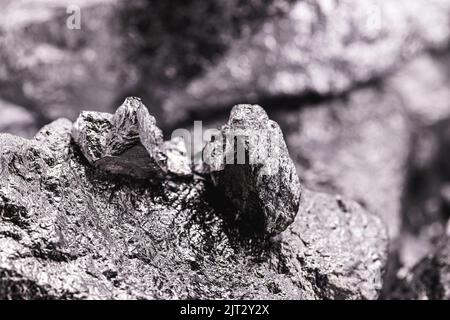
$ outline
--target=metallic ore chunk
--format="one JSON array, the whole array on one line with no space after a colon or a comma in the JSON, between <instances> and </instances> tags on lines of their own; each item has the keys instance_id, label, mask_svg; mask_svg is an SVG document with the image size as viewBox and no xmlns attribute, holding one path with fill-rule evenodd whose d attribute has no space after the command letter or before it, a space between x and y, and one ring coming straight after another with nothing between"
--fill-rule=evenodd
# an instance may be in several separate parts
<instances>
[{"instance_id":1,"label":"metallic ore chunk","mask_svg":"<svg viewBox=\"0 0 450 320\"><path fill-rule=\"evenodd\" d=\"M114 115L111 131L107 135L103 152L103 157L97 163L98 166L109 172L128 175L136 177L147 178L154 176L163 176L167 170L167 158L162 150L163 138L162 132L156 125L156 121L154 117L150 115L147 109L142 103L140 99L131 97L126 99L124 103L119 107Z\"/></svg>"},{"instance_id":2,"label":"metallic ore chunk","mask_svg":"<svg viewBox=\"0 0 450 320\"><path fill-rule=\"evenodd\" d=\"M290 158L281 130L276 122L270 120L264 110L259 105L238 105L233 108L227 125L223 126L221 130L221 136L217 138L206 146L204 152L204 160L209 169L213 184L221 189L239 211L236 215L236 220L242 220L254 222L256 227L261 226L269 235L278 234L287 228L293 221L298 210L301 193L301 188L294 164Z\"/></svg>"},{"instance_id":3,"label":"metallic ore chunk","mask_svg":"<svg viewBox=\"0 0 450 320\"><path fill-rule=\"evenodd\" d=\"M83 111L80 114L73 127L72 135L74 140L79 146L84 156L91 164L95 164L102 156L104 147L106 140L106 136L111 129L113 115L106 113Z\"/></svg>"},{"instance_id":4,"label":"metallic ore chunk","mask_svg":"<svg viewBox=\"0 0 450 320\"><path fill-rule=\"evenodd\" d=\"M324 299L376 299L382 283L383 274L387 259L387 250L388 236L382 221L374 215L370 214L358 204L341 196L309 191L306 187L303 193L299 212L294 222L286 231L281 234L281 259L285 261L279 265L280 270L286 268L295 277L304 272L311 273L313 281L320 284L314 288L318 296ZM358 256L358 262L354 263L354 256Z\"/></svg>"},{"instance_id":5,"label":"metallic ore chunk","mask_svg":"<svg viewBox=\"0 0 450 320\"><path fill-rule=\"evenodd\" d=\"M167 172L177 175L190 175L191 171L186 153L178 141L163 143L163 133L157 126L154 117L150 115L147 109L138 98L130 97L119 107L114 115L94 112L82 112L74 125L73 132L73 137L86 158L91 164L111 173L125 175L141 179L166 176ZM178 158L173 161L173 157Z\"/></svg>"},{"instance_id":6,"label":"metallic ore chunk","mask_svg":"<svg viewBox=\"0 0 450 320\"><path fill-rule=\"evenodd\" d=\"M278 237L261 241L248 241L230 231L224 220L226 208L214 208L208 200L205 179L164 180L158 185L141 183L131 179L115 180L86 164L80 151L71 138L71 123L66 120L59 120L43 128L34 139L28 140L7 134L0 135L0 299L262 299L371 299L377 297L386 260L386 234L379 218L369 214L358 204L335 196L306 191L302 195L303 203L294 222Z\"/></svg>"}]
</instances>

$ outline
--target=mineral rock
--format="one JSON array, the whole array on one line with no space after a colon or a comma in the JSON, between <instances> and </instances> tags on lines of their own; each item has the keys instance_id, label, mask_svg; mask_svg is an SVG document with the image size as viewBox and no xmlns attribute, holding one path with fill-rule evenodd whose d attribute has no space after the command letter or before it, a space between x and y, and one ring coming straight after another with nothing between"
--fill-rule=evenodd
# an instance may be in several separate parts
<instances>
[{"instance_id":1,"label":"mineral rock","mask_svg":"<svg viewBox=\"0 0 450 320\"><path fill-rule=\"evenodd\" d=\"M94 165L98 160L102 158L107 135L110 131L112 127L112 123L113 115L108 113L93 112L87 111L80 112L80 114L73 127L72 135L74 140L78 145L83 154L90 164Z\"/></svg>"},{"instance_id":2,"label":"mineral rock","mask_svg":"<svg viewBox=\"0 0 450 320\"><path fill-rule=\"evenodd\" d=\"M376 298L380 287L387 249L386 233L379 219L369 214L355 202L334 196L305 191L302 205L296 219L284 233L274 238L246 238L228 220L231 206L222 206L210 194L203 178L161 180L157 185L143 181L105 174L90 165L71 138L72 127L68 120L60 120L43 128L34 139L28 140L7 134L0 135L0 298L31 299L138 299L184 298L258 299L343 298L347 299Z\"/></svg>"},{"instance_id":3,"label":"mineral rock","mask_svg":"<svg viewBox=\"0 0 450 320\"><path fill-rule=\"evenodd\" d=\"M80 116L74 125L73 134L74 139L89 162L93 165L114 174L120 174L143 179L154 177L159 178L165 176L168 172L179 175L190 175L191 171L185 149L180 145L184 142L176 141L164 143L162 131L157 127L154 117L150 115L145 105L137 98L130 97L119 107L114 115L94 112L82 112Z\"/></svg>"},{"instance_id":4,"label":"mineral rock","mask_svg":"<svg viewBox=\"0 0 450 320\"><path fill-rule=\"evenodd\" d=\"M146 178L154 175L158 176L162 175L166 172L167 162L167 158L162 150L163 138L162 132L156 125L156 120L149 113L147 109L138 98L127 98L123 104L119 107L113 117L111 131L106 135L105 143L101 159L97 160L97 165L107 171L114 173L128 174L132 176Z\"/></svg>"},{"instance_id":5,"label":"mineral rock","mask_svg":"<svg viewBox=\"0 0 450 320\"><path fill-rule=\"evenodd\" d=\"M361 206L340 196L335 196L324 193L313 192L305 188L297 217L292 225L286 231L281 234L281 254L279 258L284 269L289 270L294 276L302 273L313 283L319 284L313 289L321 299L376 299L383 283L375 279L383 278L387 257L387 248L388 236L381 220L372 214L367 214ZM356 255L361 258L362 265L351 265L352 255ZM369 264L373 269L366 268ZM350 277L344 276L351 273ZM357 289L352 287L356 285Z\"/></svg>"},{"instance_id":6,"label":"mineral rock","mask_svg":"<svg viewBox=\"0 0 450 320\"><path fill-rule=\"evenodd\" d=\"M265 111L259 105L237 105L232 109L228 124L222 127L220 137L215 137L214 141L206 145L204 152L204 159L208 166L213 184L218 187L238 210L238 215L234 218L241 223L248 223L262 229L269 234L277 234L286 229L288 225L292 223L298 210L301 193L301 188L294 164L290 158L281 130L276 122L270 120Z\"/></svg>"},{"instance_id":7,"label":"mineral rock","mask_svg":"<svg viewBox=\"0 0 450 320\"><path fill-rule=\"evenodd\" d=\"M164 150L166 154L167 158L167 171L175 175L182 176L188 176L192 174L191 164L186 147L184 139L181 137L175 137L170 140L164 142Z\"/></svg>"}]
</instances>

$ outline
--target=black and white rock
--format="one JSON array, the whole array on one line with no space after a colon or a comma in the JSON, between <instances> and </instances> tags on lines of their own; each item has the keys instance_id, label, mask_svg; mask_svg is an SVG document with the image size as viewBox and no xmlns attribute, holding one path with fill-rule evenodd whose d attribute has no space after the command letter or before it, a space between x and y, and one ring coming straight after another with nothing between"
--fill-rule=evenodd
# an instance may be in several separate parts
<instances>
[{"instance_id":1,"label":"black and white rock","mask_svg":"<svg viewBox=\"0 0 450 320\"><path fill-rule=\"evenodd\" d=\"M236 105L232 110L227 124L221 128L220 134L211 142L207 144L203 152L203 157L208 169L213 184L220 189L236 208L241 212L234 218L242 223L248 223L265 231L270 234L278 234L287 228L294 220L299 207L301 192L301 187L295 167L289 155L281 130L276 122L270 120L266 112L259 105Z\"/></svg>"},{"instance_id":2,"label":"black and white rock","mask_svg":"<svg viewBox=\"0 0 450 320\"><path fill-rule=\"evenodd\" d=\"M240 233L239 226L229 222L231 206L221 206L217 200L223 195L212 191L201 177L193 176L183 179L169 176L155 182L113 175L98 170L87 161L84 153L72 139L73 126L69 120L58 120L45 127L31 141L8 134L0 135L0 280L0 297L16 299L137 299L185 298L258 299L321 299L325 298L372 299L377 297L386 260L387 236L381 221L354 202L335 196L304 191L296 220L276 238L256 237ZM92 135L108 117L91 114L98 122L90 120ZM97 158L97 150L90 150L91 159Z\"/></svg>"},{"instance_id":3,"label":"black and white rock","mask_svg":"<svg viewBox=\"0 0 450 320\"><path fill-rule=\"evenodd\" d=\"M161 178L168 174L174 174L184 176L191 174L189 159L182 141L177 140L164 143L162 131L157 127L155 118L149 114L147 107L143 104L139 98L129 97L124 102L117 110L114 115L94 112L83 112L74 124L73 137L88 161L93 165L114 174L120 174L142 179L155 178Z\"/></svg>"},{"instance_id":4,"label":"black and white rock","mask_svg":"<svg viewBox=\"0 0 450 320\"><path fill-rule=\"evenodd\" d=\"M450 208L450 81L450 0L342 0L218 0L166 1L144 0L63 0L57 1L3 0L0 12L0 131L30 137L43 125L59 117L30 140L0 133L0 298L124 298L377 299L381 288L381 298L448 299L448 224ZM209 135L194 136L188 145L178 136L164 142L163 134L177 127L192 127L192 120L203 120L203 128L221 128L233 104L246 103L234 109L229 121L210 142ZM69 29L70 8L81 11L81 28ZM205 161L197 162L207 141ZM138 98L129 98L116 110L126 96L140 96L149 109ZM262 104L266 111L248 104Z\"/></svg>"},{"instance_id":5,"label":"black and white rock","mask_svg":"<svg viewBox=\"0 0 450 320\"><path fill-rule=\"evenodd\" d=\"M302 273L313 283L320 284L312 287L321 299L376 299L383 283L375 279L383 278L387 260L388 242L388 235L382 221L377 217L365 211L359 204L339 196L315 192L305 189L297 217L292 225L286 231L281 234L281 253L278 257L284 269L295 276ZM352 265L353 255L360 257L360 263ZM344 276L351 273L351 277Z\"/></svg>"}]
</instances>

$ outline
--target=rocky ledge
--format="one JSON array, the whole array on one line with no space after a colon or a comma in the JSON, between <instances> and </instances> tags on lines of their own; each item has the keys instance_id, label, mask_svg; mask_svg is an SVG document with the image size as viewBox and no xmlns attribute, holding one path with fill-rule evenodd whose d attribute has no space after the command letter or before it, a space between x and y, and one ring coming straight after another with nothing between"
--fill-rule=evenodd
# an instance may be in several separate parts
<instances>
[{"instance_id":1,"label":"rocky ledge","mask_svg":"<svg viewBox=\"0 0 450 320\"><path fill-rule=\"evenodd\" d=\"M180 140L165 141L154 120L138 98L128 98L115 114L83 112L74 124L62 118L42 128L34 138L28 140L8 134L0 134L0 242L0 298L61 299L159 298L336 299L374 299L378 297L387 258L387 234L379 218L366 212L359 204L336 195L315 192L302 188L278 126L260 106L242 105L234 107L229 122L219 132L225 136L234 130L242 130L244 158L251 157L248 130L255 129L281 138L275 160L277 167L272 163L243 164L226 162L223 166L207 165L220 163L222 156L212 152L214 161L205 163L202 171L194 170ZM266 146L264 140L258 140L257 151Z\"/></svg>"}]
</instances>

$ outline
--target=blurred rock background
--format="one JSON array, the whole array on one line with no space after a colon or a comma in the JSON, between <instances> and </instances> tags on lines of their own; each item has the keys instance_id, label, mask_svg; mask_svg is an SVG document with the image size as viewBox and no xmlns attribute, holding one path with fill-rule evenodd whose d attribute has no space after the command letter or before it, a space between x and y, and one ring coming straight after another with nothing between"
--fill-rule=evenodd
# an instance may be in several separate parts
<instances>
[{"instance_id":1,"label":"blurred rock background","mask_svg":"<svg viewBox=\"0 0 450 320\"><path fill-rule=\"evenodd\" d=\"M215 127L217 123L224 123L231 107L237 103L257 103L262 105L281 126L302 183L313 189L341 194L354 199L383 219L389 231L391 252L382 298L447 298L450 275L448 265L447 222L450 210L450 169L448 148L450 144L450 0L252 0L248 1L232 0L193 1L119 0L0 0L0 131L30 137L43 125L54 119L64 117L75 120L81 110L114 111L126 96L135 95L141 97L168 136L174 128L192 128L193 120L202 120L204 127ZM68 29L67 21L73 13L67 8L80 8L80 29Z\"/></svg>"}]
</instances>

